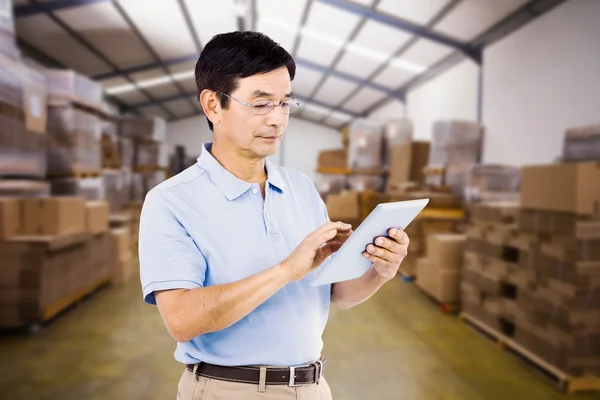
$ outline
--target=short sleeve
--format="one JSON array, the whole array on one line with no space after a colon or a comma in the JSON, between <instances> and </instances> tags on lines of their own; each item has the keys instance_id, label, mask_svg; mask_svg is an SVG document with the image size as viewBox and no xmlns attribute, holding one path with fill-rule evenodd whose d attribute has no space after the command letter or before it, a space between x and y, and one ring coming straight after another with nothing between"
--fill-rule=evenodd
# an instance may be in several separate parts
<instances>
[{"instance_id":1,"label":"short sleeve","mask_svg":"<svg viewBox=\"0 0 600 400\"><path fill-rule=\"evenodd\" d=\"M207 267L206 260L190 234L191 228L181 210L169 193L162 190L154 189L148 193L143 205L140 222L139 237L139 250L140 272L144 301L149 304L156 305L155 291L175 289L192 289L203 286Z\"/></svg>"}]
</instances>

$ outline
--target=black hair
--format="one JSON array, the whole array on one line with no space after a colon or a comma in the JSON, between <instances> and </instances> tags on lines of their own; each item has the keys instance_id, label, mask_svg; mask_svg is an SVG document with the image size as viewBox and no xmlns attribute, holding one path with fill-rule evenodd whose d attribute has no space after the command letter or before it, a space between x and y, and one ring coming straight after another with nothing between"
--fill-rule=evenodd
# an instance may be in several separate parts
<instances>
[{"instance_id":1,"label":"black hair","mask_svg":"<svg viewBox=\"0 0 600 400\"><path fill-rule=\"evenodd\" d=\"M216 35L205 46L196 64L195 71L195 76L198 95L205 89L219 91L228 95L237 88L238 79L247 77L257 74L266 73L282 67L286 67L292 81L295 75L296 66L292 56L282 47L267 36L258 32L244 31L246 32L238 31ZM226 96L220 96L220 103L222 108L227 109L230 99ZM213 123L207 118L209 128L213 130Z\"/></svg>"}]
</instances>

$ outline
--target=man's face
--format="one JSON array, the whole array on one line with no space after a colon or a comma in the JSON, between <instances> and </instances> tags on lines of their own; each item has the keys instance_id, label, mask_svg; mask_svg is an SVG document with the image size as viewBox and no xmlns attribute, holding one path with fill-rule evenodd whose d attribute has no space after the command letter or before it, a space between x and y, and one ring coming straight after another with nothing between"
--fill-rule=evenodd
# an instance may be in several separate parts
<instances>
[{"instance_id":1,"label":"man's face","mask_svg":"<svg viewBox=\"0 0 600 400\"><path fill-rule=\"evenodd\" d=\"M261 158L275 154L285 131L289 118L289 114L283 114L281 107L275 107L265 115L256 115L251 108L240 103L230 98L228 109L222 111L221 123L217 134L221 135L228 143L236 147L235 151L240 151L247 156ZM290 77L287 68L283 67L267 73L255 75L238 80L238 87L229 96L250 104L256 101L270 101L277 105L284 101L289 99L292 94Z\"/></svg>"}]
</instances>

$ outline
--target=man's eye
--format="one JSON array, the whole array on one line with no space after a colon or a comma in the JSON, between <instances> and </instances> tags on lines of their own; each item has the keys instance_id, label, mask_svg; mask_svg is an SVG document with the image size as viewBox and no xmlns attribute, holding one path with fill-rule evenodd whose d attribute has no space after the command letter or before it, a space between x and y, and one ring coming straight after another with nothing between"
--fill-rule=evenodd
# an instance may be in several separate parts
<instances>
[{"instance_id":1,"label":"man's eye","mask_svg":"<svg viewBox=\"0 0 600 400\"><path fill-rule=\"evenodd\" d=\"M256 108L262 109L266 108L270 108L272 107L272 103L270 102L266 102L262 103L255 103L254 106Z\"/></svg>"},{"instance_id":2,"label":"man's eye","mask_svg":"<svg viewBox=\"0 0 600 400\"><path fill-rule=\"evenodd\" d=\"M289 108L290 106L291 101L285 101L281 103L281 107L284 108Z\"/></svg>"}]
</instances>

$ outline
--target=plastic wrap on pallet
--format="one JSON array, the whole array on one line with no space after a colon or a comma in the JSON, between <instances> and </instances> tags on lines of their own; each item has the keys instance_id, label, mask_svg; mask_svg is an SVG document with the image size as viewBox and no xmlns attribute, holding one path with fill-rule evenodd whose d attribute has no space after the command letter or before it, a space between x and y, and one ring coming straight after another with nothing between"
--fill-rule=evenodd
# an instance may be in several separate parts
<instances>
[{"instance_id":1,"label":"plastic wrap on pallet","mask_svg":"<svg viewBox=\"0 0 600 400\"><path fill-rule=\"evenodd\" d=\"M382 154L383 146L383 142L382 125L377 122L364 119L359 119L351 123L349 132L350 136L350 141L348 155L348 168L356 170L381 170L383 166Z\"/></svg>"},{"instance_id":2,"label":"plastic wrap on pallet","mask_svg":"<svg viewBox=\"0 0 600 400\"><path fill-rule=\"evenodd\" d=\"M129 201L128 194L129 184L128 186L127 177L128 171L122 170L104 169L102 172L102 178L104 182L105 199L108 203L111 212L117 212L122 210L125 204Z\"/></svg>"},{"instance_id":3,"label":"plastic wrap on pallet","mask_svg":"<svg viewBox=\"0 0 600 400\"><path fill-rule=\"evenodd\" d=\"M0 175L20 177L43 177L46 173L46 103L44 78L42 74L20 62L12 60L0 55Z\"/></svg>"},{"instance_id":4,"label":"plastic wrap on pallet","mask_svg":"<svg viewBox=\"0 0 600 400\"><path fill-rule=\"evenodd\" d=\"M484 129L482 125L475 122L467 121L448 120L446 121L438 121L434 124L433 131L433 135L430 150L429 165L445 166L453 164L460 164L477 163L480 157L481 147Z\"/></svg>"},{"instance_id":5,"label":"plastic wrap on pallet","mask_svg":"<svg viewBox=\"0 0 600 400\"><path fill-rule=\"evenodd\" d=\"M319 193L324 201L326 200L329 195L334 195L340 194L342 190L346 189L346 175L340 174L317 174L315 184Z\"/></svg>"},{"instance_id":6,"label":"plastic wrap on pallet","mask_svg":"<svg viewBox=\"0 0 600 400\"><path fill-rule=\"evenodd\" d=\"M160 142L164 142L166 135L166 123L164 119L157 117L135 116L126 116L121 118L120 125L120 134L122 137L145 141Z\"/></svg>"},{"instance_id":7,"label":"plastic wrap on pallet","mask_svg":"<svg viewBox=\"0 0 600 400\"><path fill-rule=\"evenodd\" d=\"M58 100L64 100L77 102L95 109L100 110L102 106L102 86L90 79L72 70L52 69L47 69L45 72L47 83L49 99Z\"/></svg>"},{"instance_id":8,"label":"plastic wrap on pallet","mask_svg":"<svg viewBox=\"0 0 600 400\"><path fill-rule=\"evenodd\" d=\"M9 180L0 180L0 197L50 197L50 184L47 182L36 180L23 180L11 179Z\"/></svg>"},{"instance_id":9,"label":"plastic wrap on pallet","mask_svg":"<svg viewBox=\"0 0 600 400\"><path fill-rule=\"evenodd\" d=\"M383 124L383 134L386 146L388 147L397 146L403 145L412 141L413 135L413 125L411 121L407 119L393 119Z\"/></svg>"},{"instance_id":10,"label":"plastic wrap on pallet","mask_svg":"<svg viewBox=\"0 0 600 400\"><path fill-rule=\"evenodd\" d=\"M365 175L353 175L348 177L348 185L352 191L353 190L360 192L364 191L383 192L384 180L381 176Z\"/></svg>"},{"instance_id":11,"label":"plastic wrap on pallet","mask_svg":"<svg viewBox=\"0 0 600 400\"><path fill-rule=\"evenodd\" d=\"M134 166L135 145L133 139L125 138L119 138L118 143L118 149L121 155L121 159L123 167L130 168Z\"/></svg>"},{"instance_id":12,"label":"plastic wrap on pallet","mask_svg":"<svg viewBox=\"0 0 600 400\"><path fill-rule=\"evenodd\" d=\"M105 191L104 180L100 177L96 177L94 178L68 178L52 179L49 181L51 186L51 192L52 196L76 196L83 197L90 201L99 201L105 199Z\"/></svg>"},{"instance_id":13,"label":"plastic wrap on pallet","mask_svg":"<svg viewBox=\"0 0 600 400\"><path fill-rule=\"evenodd\" d=\"M15 42L15 36L13 14L12 6L13 7L12 0L0 0L0 53L14 60L19 60L20 54Z\"/></svg>"},{"instance_id":14,"label":"plastic wrap on pallet","mask_svg":"<svg viewBox=\"0 0 600 400\"><path fill-rule=\"evenodd\" d=\"M101 161L100 140L100 122L97 116L69 106L59 106L55 107L49 107L48 122L48 175L71 175L83 172L95 172L100 170Z\"/></svg>"},{"instance_id":15,"label":"plastic wrap on pallet","mask_svg":"<svg viewBox=\"0 0 600 400\"><path fill-rule=\"evenodd\" d=\"M135 143L134 160L134 166L159 166L159 155L160 145L159 143L143 142Z\"/></svg>"},{"instance_id":16,"label":"plastic wrap on pallet","mask_svg":"<svg viewBox=\"0 0 600 400\"><path fill-rule=\"evenodd\" d=\"M563 147L563 161L585 161L600 160L600 123L596 124L570 128L566 132Z\"/></svg>"},{"instance_id":17,"label":"plastic wrap on pallet","mask_svg":"<svg viewBox=\"0 0 600 400\"><path fill-rule=\"evenodd\" d=\"M521 171L519 167L495 164L482 164L472 166L467 174L467 179L465 191L465 195L469 201L477 201L483 196L487 201L495 196L492 194L497 193L499 199L505 199L508 193L518 193L520 188L520 181Z\"/></svg>"}]
</instances>

